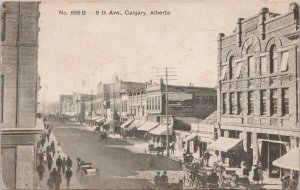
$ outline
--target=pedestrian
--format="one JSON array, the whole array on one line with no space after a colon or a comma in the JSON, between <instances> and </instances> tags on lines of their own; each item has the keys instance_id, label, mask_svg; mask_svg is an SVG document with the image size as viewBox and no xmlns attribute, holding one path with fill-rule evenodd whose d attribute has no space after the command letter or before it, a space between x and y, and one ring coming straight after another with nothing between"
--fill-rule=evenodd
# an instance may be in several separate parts
<instances>
[{"instance_id":1,"label":"pedestrian","mask_svg":"<svg viewBox=\"0 0 300 190\"><path fill-rule=\"evenodd\" d=\"M171 154L175 155L174 154L175 147L172 141L170 148L171 150Z\"/></svg>"},{"instance_id":2,"label":"pedestrian","mask_svg":"<svg viewBox=\"0 0 300 190\"><path fill-rule=\"evenodd\" d=\"M248 177L249 175L249 171L247 167L246 168L246 164L243 164L242 167L242 173L243 175Z\"/></svg>"},{"instance_id":3,"label":"pedestrian","mask_svg":"<svg viewBox=\"0 0 300 190\"><path fill-rule=\"evenodd\" d=\"M55 145L53 140L52 139L51 146L51 150L54 158L55 152Z\"/></svg>"},{"instance_id":4,"label":"pedestrian","mask_svg":"<svg viewBox=\"0 0 300 190\"><path fill-rule=\"evenodd\" d=\"M206 166L209 167L209 164L210 154L208 150L205 152L205 154Z\"/></svg>"},{"instance_id":5,"label":"pedestrian","mask_svg":"<svg viewBox=\"0 0 300 190\"><path fill-rule=\"evenodd\" d=\"M49 141L50 134L48 133L46 134L47 140L48 143Z\"/></svg>"},{"instance_id":6,"label":"pedestrian","mask_svg":"<svg viewBox=\"0 0 300 190\"><path fill-rule=\"evenodd\" d=\"M55 188L55 189L59 189L60 187L61 180L61 176L60 173L55 169L57 168L53 168L52 172L50 174L50 179L52 179L53 183L52 187L54 184Z\"/></svg>"},{"instance_id":7,"label":"pedestrian","mask_svg":"<svg viewBox=\"0 0 300 190\"><path fill-rule=\"evenodd\" d=\"M289 176L283 176L281 182L282 180L282 189L285 190L289 190L290 184L290 180Z\"/></svg>"},{"instance_id":8,"label":"pedestrian","mask_svg":"<svg viewBox=\"0 0 300 190\"><path fill-rule=\"evenodd\" d=\"M51 150L51 146L49 144L46 148L46 153L47 155L50 154Z\"/></svg>"},{"instance_id":9,"label":"pedestrian","mask_svg":"<svg viewBox=\"0 0 300 190\"><path fill-rule=\"evenodd\" d=\"M61 172L62 162L61 156L59 154L59 156L56 160L56 164L59 174Z\"/></svg>"},{"instance_id":10,"label":"pedestrian","mask_svg":"<svg viewBox=\"0 0 300 190\"><path fill-rule=\"evenodd\" d=\"M290 190L296 190L298 185L298 181L297 174L296 176L293 172L292 177L293 178L291 178L289 186Z\"/></svg>"},{"instance_id":11,"label":"pedestrian","mask_svg":"<svg viewBox=\"0 0 300 190\"><path fill-rule=\"evenodd\" d=\"M41 144L43 148L46 140L42 134Z\"/></svg>"},{"instance_id":12,"label":"pedestrian","mask_svg":"<svg viewBox=\"0 0 300 190\"><path fill-rule=\"evenodd\" d=\"M160 184L159 185L160 181L160 177L161 179L160 172L157 172L157 174L154 178L154 181L155 185L159 186Z\"/></svg>"},{"instance_id":13,"label":"pedestrian","mask_svg":"<svg viewBox=\"0 0 300 190\"><path fill-rule=\"evenodd\" d=\"M52 176L51 178L51 174L47 181L47 184L50 190L52 190L54 186L54 180Z\"/></svg>"},{"instance_id":14,"label":"pedestrian","mask_svg":"<svg viewBox=\"0 0 300 190\"><path fill-rule=\"evenodd\" d=\"M64 158L63 156L62 165L62 170L63 174L65 174L66 162L65 156Z\"/></svg>"},{"instance_id":15,"label":"pedestrian","mask_svg":"<svg viewBox=\"0 0 300 190\"><path fill-rule=\"evenodd\" d=\"M72 161L68 155L66 163L67 167L67 168L71 168L72 166Z\"/></svg>"},{"instance_id":16,"label":"pedestrian","mask_svg":"<svg viewBox=\"0 0 300 190\"><path fill-rule=\"evenodd\" d=\"M39 175L39 179L42 180L44 171L45 171L45 168L43 164L39 164L41 165L38 165L37 170Z\"/></svg>"},{"instance_id":17,"label":"pedestrian","mask_svg":"<svg viewBox=\"0 0 300 190\"><path fill-rule=\"evenodd\" d=\"M259 178L259 171L257 170L259 170L257 165L254 165L255 168L253 170L253 181L257 183L258 184L260 179Z\"/></svg>"},{"instance_id":18,"label":"pedestrian","mask_svg":"<svg viewBox=\"0 0 300 190\"><path fill-rule=\"evenodd\" d=\"M72 168L68 168L65 174L65 178L67 179L67 188L69 188L70 179L71 179L73 173L71 169Z\"/></svg>"},{"instance_id":19,"label":"pedestrian","mask_svg":"<svg viewBox=\"0 0 300 190\"><path fill-rule=\"evenodd\" d=\"M51 171L53 160L51 155L50 152L47 156L47 162L49 171Z\"/></svg>"},{"instance_id":20,"label":"pedestrian","mask_svg":"<svg viewBox=\"0 0 300 190\"><path fill-rule=\"evenodd\" d=\"M61 143L59 141L58 144L57 149L59 155L61 151Z\"/></svg>"},{"instance_id":21,"label":"pedestrian","mask_svg":"<svg viewBox=\"0 0 300 190\"><path fill-rule=\"evenodd\" d=\"M167 173L166 171L162 172L165 173L160 177L160 181L163 186L167 185L168 184L168 180Z\"/></svg>"},{"instance_id":22,"label":"pedestrian","mask_svg":"<svg viewBox=\"0 0 300 190\"><path fill-rule=\"evenodd\" d=\"M263 174L263 170L261 164L258 165L258 170L259 180L261 183L262 185L263 183L264 178Z\"/></svg>"},{"instance_id":23,"label":"pedestrian","mask_svg":"<svg viewBox=\"0 0 300 190\"><path fill-rule=\"evenodd\" d=\"M39 159L39 164L43 164L44 162L44 156L42 151L41 149L38 155Z\"/></svg>"},{"instance_id":24,"label":"pedestrian","mask_svg":"<svg viewBox=\"0 0 300 190\"><path fill-rule=\"evenodd\" d=\"M44 163L45 165L47 161L47 155L45 150L43 153L43 157Z\"/></svg>"}]
</instances>

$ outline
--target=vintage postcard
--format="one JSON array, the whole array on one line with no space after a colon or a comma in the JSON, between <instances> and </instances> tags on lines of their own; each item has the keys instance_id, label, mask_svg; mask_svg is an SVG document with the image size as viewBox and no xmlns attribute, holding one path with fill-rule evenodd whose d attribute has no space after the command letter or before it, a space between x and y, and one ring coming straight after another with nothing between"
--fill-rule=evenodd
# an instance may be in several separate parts
<instances>
[{"instance_id":1,"label":"vintage postcard","mask_svg":"<svg viewBox=\"0 0 300 190\"><path fill-rule=\"evenodd\" d=\"M299 189L299 134L300 130L299 65L299 2L291 0L151 0L98 1L65 0L61 1L6 1L1 3L1 54L0 109L1 131L1 189L289 189L294 190Z\"/></svg>"}]
</instances>

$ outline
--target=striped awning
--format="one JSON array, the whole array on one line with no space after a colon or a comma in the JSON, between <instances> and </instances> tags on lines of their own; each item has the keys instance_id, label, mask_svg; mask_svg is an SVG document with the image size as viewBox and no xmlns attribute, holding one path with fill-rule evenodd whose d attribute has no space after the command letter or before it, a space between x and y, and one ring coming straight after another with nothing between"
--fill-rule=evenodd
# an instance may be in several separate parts
<instances>
[{"instance_id":1,"label":"striped awning","mask_svg":"<svg viewBox=\"0 0 300 190\"><path fill-rule=\"evenodd\" d=\"M167 129L167 125L161 124L159 126L149 132L150 134L157 135L167 135ZM169 129L169 135L172 135L173 133L173 127L171 126L168 127Z\"/></svg>"},{"instance_id":2,"label":"striped awning","mask_svg":"<svg viewBox=\"0 0 300 190\"><path fill-rule=\"evenodd\" d=\"M132 119L129 119L121 125L120 128L127 128L129 124L130 125L133 121Z\"/></svg>"},{"instance_id":3,"label":"striped awning","mask_svg":"<svg viewBox=\"0 0 300 190\"><path fill-rule=\"evenodd\" d=\"M135 130L136 129L142 125L144 125L142 124L146 122L144 121L139 120L135 120L128 126L128 130Z\"/></svg>"},{"instance_id":4,"label":"striped awning","mask_svg":"<svg viewBox=\"0 0 300 190\"><path fill-rule=\"evenodd\" d=\"M153 122L145 122L143 125L136 129L139 131L146 131L147 132L157 127L158 125L159 127L159 123Z\"/></svg>"}]
</instances>

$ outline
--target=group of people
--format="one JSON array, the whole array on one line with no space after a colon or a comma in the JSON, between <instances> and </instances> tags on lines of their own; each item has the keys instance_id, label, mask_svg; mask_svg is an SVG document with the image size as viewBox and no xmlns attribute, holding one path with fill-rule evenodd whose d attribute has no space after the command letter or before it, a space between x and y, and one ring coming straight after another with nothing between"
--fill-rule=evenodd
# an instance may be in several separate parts
<instances>
[{"instance_id":1,"label":"group of people","mask_svg":"<svg viewBox=\"0 0 300 190\"><path fill-rule=\"evenodd\" d=\"M168 178L166 170L165 172L164 170L163 175L160 175L160 172L157 172L157 174L154 178L154 182L156 186L161 187L166 187L168 184Z\"/></svg>"},{"instance_id":2,"label":"group of people","mask_svg":"<svg viewBox=\"0 0 300 190\"><path fill-rule=\"evenodd\" d=\"M285 190L296 190L298 185L298 172L295 172L295 170L292 174L292 176L286 175L288 176L283 176L281 180L282 182L282 189Z\"/></svg>"},{"instance_id":3,"label":"group of people","mask_svg":"<svg viewBox=\"0 0 300 190\"><path fill-rule=\"evenodd\" d=\"M62 181L62 175L65 175L65 177L67 181L67 187L69 188L70 179L71 179L73 173L72 170L72 161L70 157L68 156L66 160L66 158L61 156L62 152L61 151L61 146L59 142L58 142L56 147L54 140L53 139L50 143L51 129L48 123L47 125L44 119L44 122L45 132L42 133L38 142L38 164L37 169L40 181L41 179L42 181L45 171L46 171L45 167L47 164L47 167L50 173L50 175L47 181L47 186L51 189L60 189L60 185ZM56 167L53 167L53 162L55 161ZM55 159L55 155L57 152L57 158Z\"/></svg>"}]
</instances>

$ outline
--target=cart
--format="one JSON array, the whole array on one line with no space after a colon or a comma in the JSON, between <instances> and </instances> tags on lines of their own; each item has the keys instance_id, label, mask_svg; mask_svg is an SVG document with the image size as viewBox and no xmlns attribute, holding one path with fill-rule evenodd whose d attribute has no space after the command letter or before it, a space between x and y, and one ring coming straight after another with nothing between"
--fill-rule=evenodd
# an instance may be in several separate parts
<instances>
[{"instance_id":1,"label":"cart","mask_svg":"<svg viewBox=\"0 0 300 190\"><path fill-rule=\"evenodd\" d=\"M97 168L92 167L92 163L88 163L84 161L80 161L77 173L78 173L82 176L86 175L93 176L99 176L100 172L99 174L99 169Z\"/></svg>"}]
</instances>

